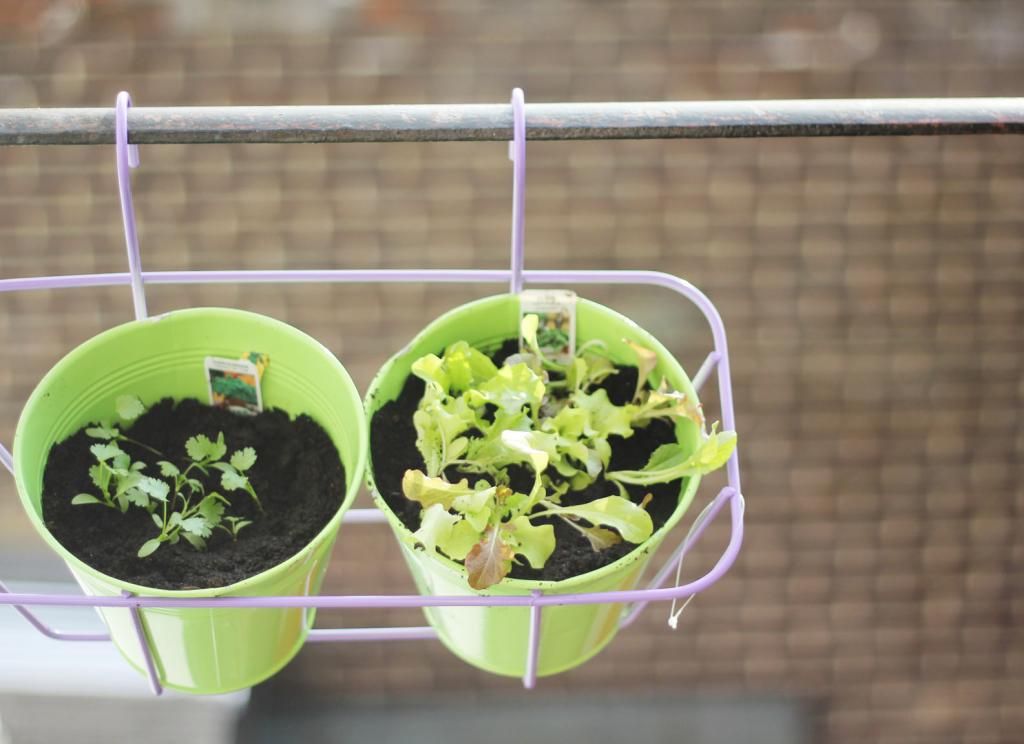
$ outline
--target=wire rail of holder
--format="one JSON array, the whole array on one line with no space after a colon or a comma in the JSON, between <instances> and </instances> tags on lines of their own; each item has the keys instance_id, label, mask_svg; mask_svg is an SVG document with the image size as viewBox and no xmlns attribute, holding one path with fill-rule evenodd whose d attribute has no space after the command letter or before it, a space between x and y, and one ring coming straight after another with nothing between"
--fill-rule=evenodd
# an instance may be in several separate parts
<instances>
[{"instance_id":1,"label":"wire rail of holder","mask_svg":"<svg viewBox=\"0 0 1024 744\"><path fill-rule=\"evenodd\" d=\"M524 270L525 140L635 139L733 137L914 135L1024 133L1024 98L530 104L527 112L521 89L514 90L510 105L228 107L132 108L128 93L120 93L114 109L46 109L0 110L0 145L114 144L129 266L129 272L0 279L0 292L129 285L137 318L147 318L144 285L232 283L505 283L513 294L527 285L642 285L670 289L697 306L710 326L714 346L692 380L696 390L717 372L723 428L735 429L726 334L720 315L709 299L689 282L664 272L636 270ZM509 270L346 270L142 271L128 169L139 166L137 144L259 142L379 142L509 140L513 172L512 260ZM133 596L107 597L12 592L0 581L0 605L11 605L42 634L60 641L108 641L109 634L64 632L50 627L27 606L73 606L126 608L131 612L153 692L162 692L140 611L150 607L205 608L401 608L453 606L530 607L530 623L524 684L529 689L535 685L542 611L547 606L617 602L627 604L620 625L629 626L650 601L687 600L715 583L732 566L743 540L743 507L737 450L726 466L727 484L697 517L692 528L643 590L550 595L539 591L518 597L466 596L373 595L186 598ZM662 588L709 523L729 504L732 533L724 552L712 569L699 579L670 588ZM437 638L433 627L312 629L309 641L380 641ZM349 524L382 523L385 515L374 509L351 509L343 520ZM12 454L0 443L0 463L14 473Z\"/></svg>"}]
</instances>

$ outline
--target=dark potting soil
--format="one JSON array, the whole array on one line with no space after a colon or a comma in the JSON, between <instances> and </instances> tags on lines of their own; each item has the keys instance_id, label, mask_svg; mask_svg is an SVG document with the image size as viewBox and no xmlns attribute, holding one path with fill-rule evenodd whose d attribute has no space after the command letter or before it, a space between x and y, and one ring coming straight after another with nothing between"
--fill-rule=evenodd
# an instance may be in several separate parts
<instances>
[{"instance_id":1,"label":"dark potting soil","mask_svg":"<svg viewBox=\"0 0 1024 744\"><path fill-rule=\"evenodd\" d=\"M397 399L384 404L374 415L371 424L371 454L376 485L383 499L409 530L419 529L421 505L405 498L400 484L407 469L423 469L425 464L416 446L416 434L412 419L424 391L424 382L410 374ZM600 552L594 550L587 539L575 529L559 518L540 518L534 524L552 523L555 531L556 548L542 569L533 569L527 564L513 563L510 578L557 581L598 569L615 561L637 548L635 544L623 542ZM609 470L641 469L658 446L676 441L674 427L665 421L655 420L646 427L635 430L631 438L609 437L612 453ZM653 496L647 507L656 531L665 523L678 506L681 482L677 481L651 486L627 486L631 500L639 504L648 492ZM634 391L638 372L635 367L617 366L618 373L607 377L598 387L605 389L612 404L623 405L629 401ZM563 505L576 505L619 493L617 486L604 480L603 475L584 491L570 491L561 498ZM512 468L509 473L515 490L529 491L534 480L527 468ZM517 341L511 338L490 356L500 366L506 357L518 351ZM473 482L480 474L448 472L449 479L467 477Z\"/></svg>"},{"instance_id":2,"label":"dark potting soil","mask_svg":"<svg viewBox=\"0 0 1024 744\"><path fill-rule=\"evenodd\" d=\"M136 557L140 545L159 534L148 511L132 505L125 514L100 504L72 505L71 500L78 492L99 495L87 472L95 460L88 448L99 441L85 434L84 428L51 448L44 474L43 517L49 531L74 555L103 573L144 586L172 590L214 588L232 584L273 567L300 551L323 529L340 507L346 490L346 477L337 449L324 429L306 414L293 419L277 408L252 416L239 415L189 399L177 402L164 398L139 417L125 434L162 452L183 470L188 461L184 444L189 437L202 433L213 440L223 431L228 454L247 446L255 448L257 460L247 474L265 510L262 514L246 491L223 492L216 469L209 478L200 475L208 489L223 493L232 503L226 514L253 520L238 535L237 541L221 529L214 530L204 551L198 551L182 538L176 545L165 543L147 558ZM159 476L158 456L127 441L118 443L134 460L148 463L144 473Z\"/></svg>"}]
</instances>

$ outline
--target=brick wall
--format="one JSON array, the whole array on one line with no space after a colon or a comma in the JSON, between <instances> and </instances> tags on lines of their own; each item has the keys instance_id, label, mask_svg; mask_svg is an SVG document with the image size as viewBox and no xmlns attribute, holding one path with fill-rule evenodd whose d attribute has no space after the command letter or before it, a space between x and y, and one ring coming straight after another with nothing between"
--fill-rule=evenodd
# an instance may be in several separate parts
<instances>
[{"instance_id":1,"label":"brick wall","mask_svg":"<svg viewBox=\"0 0 1024 744\"><path fill-rule=\"evenodd\" d=\"M666 607L653 607L605 652L579 670L542 682L542 690L789 693L817 705L822 742L1012 741L1024 723L1022 408L1024 151L1018 138L951 138L530 144L527 210L528 264L535 267L658 268L689 278L716 300L730 332L749 521L746 549L729 577L692 604L676 633L665 628ZM0 106L102 106L127 87L140 105L260 103L390 103L500 101L521 84L529 101L1019 94L1024 62L1024 14L1014 2L725 0L543 3L382 3L323 12L316 24L249 26L244 34L196 18L194 4L108 2L70 20L40 1L0 31ZM493 143L323 146L165 146L144 148L134 184L146 268L503 267L508 246L510 173L503 146ZM10 148L0 153L0 277L122 270L123 250L111 148ZM281 317L326 342L365 387L376 368L429 318L488 289L468 287L263 287L151 288L152 311L199 304L230 304ZM0 441L10 443L19 408L42 373L74 344L131 315L127 290L0 295ZM470 695L519 694L515 683L475 672L432 643L308 647L274 684L314 696L448 690ZM405 591L412 587L383 526L343 531L328 591ZM666 341L692 371L709 343L698 317L665 292L596 288L588 294L631 315ZM11 482L0 480L0 540L27 551L43 550L20 512ZM325 614L325 623L418 623L416 612ZM714 560L726 537L718 527L708 533L688 570L695 574Z\"/></svg>"}]
</instances>

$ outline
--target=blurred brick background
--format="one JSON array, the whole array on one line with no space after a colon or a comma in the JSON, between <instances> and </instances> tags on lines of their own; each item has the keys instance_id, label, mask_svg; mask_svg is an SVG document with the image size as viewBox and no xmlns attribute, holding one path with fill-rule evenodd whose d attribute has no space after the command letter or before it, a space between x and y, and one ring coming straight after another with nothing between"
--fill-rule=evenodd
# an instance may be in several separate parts
<instances>
[{"instance_id":1,"label":"blurred brick background","mask_svg":"<svg viewBox=\"0 0 1024 744\"><path fill-rule=\"evenodd\" d=\"M657 268L689 278L716 300L730 331L749 521L745 552L728 578L691 604L676 633L665 628L666 606L654 607L600 656L579 670L541 682L542 691L647 690L683 696L696 693L791 694L815 707L817 740L828 742L1009 742L1024 728L1024 551L1022 470L1024 150L1018 138L942 138L531 144L528 151L527 262L532 267ZM0 5L0 107L112 105L117 90L130 89L138 105L503 102L516 84L534 101L1016 95L1024 72L1024 9L1015 2L925 0L541 2L334 3L220 2L217 18L201 2L44 1ZM148 269L506 266L511 172L500 143L448 144L147 147L134 180L144 264ZM49 147L0 150L0 277L123 270L125 263L111 147ZM152 312L205 303L245 307L287 320L317 337L338 354L364 389L375 369L431 316L495 288L353 286L150 288ZM298 690L311 697L449 691L471 696L518 695L516 682L477 673L432 643L309 647L272 684L276 695ZM0 441L10 444L21 405L43 372L75 344L131 316L129 292L102 289L0 296ZM343 530L327 589L338 592L407 591L412 586L384 527ZM586 293L625 312L663 338L693 371L709 342L696 314L663 291L594 288ZM7 479L0 481L0 538L7 551L42 551ZM325 618L332 623L418 623L417 613L350 613ZM693 575L716 559L727 533L709 531L688 570Z\"/></svg>"}]
</instances>

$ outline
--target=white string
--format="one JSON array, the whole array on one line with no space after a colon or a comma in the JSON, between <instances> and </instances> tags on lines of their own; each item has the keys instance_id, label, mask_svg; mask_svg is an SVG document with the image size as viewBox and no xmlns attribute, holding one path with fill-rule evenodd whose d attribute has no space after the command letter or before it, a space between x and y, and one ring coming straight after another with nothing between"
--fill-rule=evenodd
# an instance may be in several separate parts
<instances>
[{"instance_id":1,"label":"white string","mask_svg":"<svg viewBox=\"0 0 1024 744\"><path fill-rule=\"evenodd\" d=\"M684 559L689 549L694 534L708 519L712 508L718 499L713 499L702 511L692 525L684 541L684 546L677 564L675 579L675 587L679 587L681 576L681 570ZM678 628L678 619L689 604L697 594L691 594L677 611L677 599L673 598L668 619L668 626L674 630Z\"/></svg>"}]
</instances>

